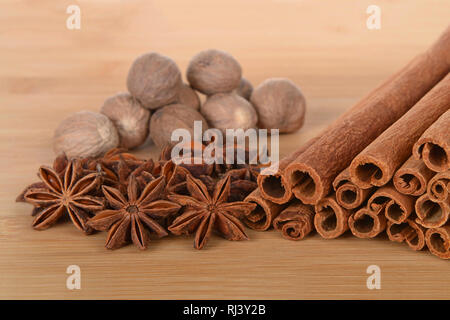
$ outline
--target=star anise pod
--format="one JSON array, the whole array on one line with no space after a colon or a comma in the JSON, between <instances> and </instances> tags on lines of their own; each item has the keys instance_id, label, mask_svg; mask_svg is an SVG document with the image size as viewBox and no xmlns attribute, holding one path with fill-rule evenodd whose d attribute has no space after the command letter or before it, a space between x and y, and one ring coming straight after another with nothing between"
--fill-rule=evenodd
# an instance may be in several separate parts
<instances>
[{"instance_id":1,"label":"star anise pod","mask_svg":"<svg viewBox=\"0 0 450 320\"><path fill-rule=\"evenodd\" d=\"M160 155L160 161L163 161L165 163L168 161L175 160L179 167L182 167L188 170L190 174L197 178L201 176L212 176L214 169L214 164L210 163L206 163L202 157L196 157L196 149L201 156L206 146L200 143L195 143L193 139L192 141L185 143L186 147L190 148L191 153L185 154L180 149L180 153L174 156L177 159L172 159L172 152L173 146L168 145L164 147Z\"/></svg>"},{"instance_id":2,"label":"star anise pod","mask_svg":"<svg viewBox=\"0 0 450 320\"><path fill-rule=\"evenodd\" d=\"M175 219L169 229L173 233L177 235L195 233L194 248L199 249L204 247L214 229L224 237L229 240L244 240L248 238L244 231L244 227L239 218L255 209L256 204L244 202L226 202L230 193L230 178L228 175L216 184L212 197L209 193L204 183L188 174L187 179L187 187L191 196L177 195L168 195L169 199L181 205L185 208L183 213Z\"/></svg>"},{"instance_id":3,"label":"star anise pod","mask_svg":"<svg viewBox=\"0 0 450 320\"><path fill-rule=\"evenodd\" d=\"M251 153L247 148L239 146L237 143L232 146L227 148L224 148L222 158L222 164L216 164L215 169L217 176L221 177L227 175L231 178L230 194L229 201L243 201L251 192L257 188L257 179L260 172L259 164L255 161L251 161ZM227 151L234 155L232 161L227 160Z\"/></svg>"},{"instance_id":4,"label":"star anise pod","mask_svg":"<svg viewBox=\"0 0 450 320\"><path fill-rule=\"evenodd\" d=\"M110 186L117 188L123 193L125 193L127 189L128 179L130 175L134 175L141 185L145 185L149 182L154 179L156 170L159 174L161 170L156 168L155 163L151 159L147 161L139 159L132 154L126 153L124 149L116 148L107 152L102 158L96 159L92 159L89 163L88 167L91 169L100 168L104 175L104 184Z\"/></svg>"},{"instance_id":5,"label":"star anise pod","mask_svg":"<svg viewBox=\"0 0 450 320\"><path fill-rule=\"evenodd\" d=\"M84 170L79 161L69 161L60 175L56 170L42 165L39 170L39 176L45 187L31 188L27 190L24 196L25 201L31 203L36 207L34 211L37 215L32 224L33 228L37 230L47 229L56 223L63 215L68 215L77 228L87 234L91 233L92 229L87 226L87 222L91 214L104 208L104 199L88 194L96 191L101 183L101 176L95 172L84 175Z\"/></svg>"},{"instance_id":6,"label":"star anise pod","mask_svg":"<svg viewBox=\"0 0 450 320\"><path fill-rule=\"evenodd\" d=\"M230 193L230 201L242 201L253 191L257 188L257 178L259 174L259 168L249 165L243 168L237 169L232 169L225 173L230 176L231 180Z\"/></svg>"},{"instance_id":7,"label":"star anise pod","mask_svg":"<svg viewBox=\"0 0 450 320\"><path fill-rule=\"evenodd\" d=\"M177 203L162 199L166 183L164 175L152 181L141 190L135 176L130 175L126 194L122 193L119 189L103 185L102 189L108 204L112 209L104 210L91 219L88 224L93 228L97 230L105 231L109 230L105 246L109 249L116 249L121 247L131 241L141 249L146 249L150 239L150 233L154 233L159 237L167 236L167 232L158 222L177 212L181 208Z\"/></svg>"},{"instance_id":8,"label":"star anise pod","mask_svg":"<svg viewBox=\"0 0 450 320\"><path fill-rule=\"evenodd\" d=\"M61 176L67 166L68 162L67 156L63 153L62 153L54 159L53 166L53 170L56 172ZM26 202L24 197L26 192L31 189L40 188L46 188L46 186L44 182L40 181L31 184L24 189L16 198L16 202Z\"/></svg>"}]
</instances>

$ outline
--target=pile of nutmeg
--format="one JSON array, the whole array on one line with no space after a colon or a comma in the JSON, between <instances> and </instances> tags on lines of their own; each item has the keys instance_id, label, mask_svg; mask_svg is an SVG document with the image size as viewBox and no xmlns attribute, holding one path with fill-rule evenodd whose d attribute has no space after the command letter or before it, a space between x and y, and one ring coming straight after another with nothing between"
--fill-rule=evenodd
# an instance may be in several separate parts
<instances>
[{"instance_id":1,"label":"pile of nutmeg","mask_svg":"<svg viewBox=\"0 0 450 320\"><path fill-rule=\"evenodd\" d=\"M228 129L247 129L251 128L278 129L280 133L296 132L303 125L306 105L304 96L300 90L292 81L282 78L267 79L254 90L252 84L242 76L242 68L236 59L226 52L211 49L200 52L191 59L185 75L189 84L183 82L180 70L174 61L170 58L154 52L145 54L136 59L129 70L127 81L128 93L120 93L106 99L99 113L87 111L77 112L61 122L54 135L54 149L57 155L63 152L70 158L83 157L96 157L117 146L130 149L143 145L149 136L158 147L170 144L173 130L183 128L193 133L194 121L203 121L202 129L216 128L224 132Z\"/></svg>"}]
</instances>

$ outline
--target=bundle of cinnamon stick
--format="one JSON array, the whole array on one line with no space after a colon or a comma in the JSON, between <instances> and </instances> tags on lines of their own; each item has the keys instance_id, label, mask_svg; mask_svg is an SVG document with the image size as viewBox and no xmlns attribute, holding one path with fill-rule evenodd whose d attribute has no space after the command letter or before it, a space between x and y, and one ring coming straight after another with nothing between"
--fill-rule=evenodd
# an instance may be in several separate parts
<instances>
[{"instance_id":1,"label":"bundle of cinnamon stick","mask_svg":"<svg viewBox=\"0 0 450 320\"><path fill-rule=\"evenodd\" d=\"M257 203L257 208L246 217L247 226L256 230L266 230L272 226L281 231L285 238L296 240L302 239L315 229L325 239L337 238L348 230L354 235L361 238L373 238L385 232L391 241L404 242L415 251L427 248L433 254L444 259L450 259L450 26L436 42L425 52L415 58L337 119L316 137L305 143L278 163L278 172L274 174L261 174L258 179L258 188L245 201Z\"/></svg>"}]
</instances>

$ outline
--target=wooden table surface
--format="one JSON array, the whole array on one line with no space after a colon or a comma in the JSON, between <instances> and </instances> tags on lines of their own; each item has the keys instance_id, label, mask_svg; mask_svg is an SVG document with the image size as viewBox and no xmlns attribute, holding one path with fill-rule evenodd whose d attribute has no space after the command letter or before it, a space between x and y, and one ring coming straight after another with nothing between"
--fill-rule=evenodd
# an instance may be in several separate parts
<instances>
[{"instance_id":1,"label":"wooden table surface","mask_svg":"<svg viewBox=\"0 0 450 320\"><path fill-rule=\"evenodd\" d=\"M240 61L246 77L255 85L269 77L288 77L299 85L307 98L308 106L306 125L297 133L281 137L281 155L285 154L303 143L433 41L449 23L450 2L445 0L351 1L321 0L237 0L218 1L202 0L182 1L106 0L22 1L2 0L0 7L0 166L0 298L101 298L199 299L222 298L290 299L345 298L365 299L398 298L450 299L450 264L426 252L414 252L405 245L387 241L385 237L368 240L358 239L348 235L335 240L323 240L317 234L298 242L283 240L279 233L249 231L250 241L230 242L215 236L204 250L198 251L192 248L193 239L170 237L153 242L147 251L140 251L131 245L116 251L108 251L103 247L106 233L83 236L70 224L61 224L40 233L31 228L30 205L13 202L16 196L28 183L35 181L38 166L53 161L52 134L59 122L73 112L85 109L97 111L106 97L126 89L125 82L128 69L135 57L145 52L156 51L172 57L184 71L191 56L204 48L218 48L228 51ZM76 3L81 9L81 30L66 29L66 7ZM381 7L381 30L366 29L366 9L372 3ZM81 267L82 290L68 290L66 269L70 264ZM381 269L381 290L367 290L366 267L377 264ZM150 142L136 154L150 156L158 152Z\"/></svg>"}]
</instances>

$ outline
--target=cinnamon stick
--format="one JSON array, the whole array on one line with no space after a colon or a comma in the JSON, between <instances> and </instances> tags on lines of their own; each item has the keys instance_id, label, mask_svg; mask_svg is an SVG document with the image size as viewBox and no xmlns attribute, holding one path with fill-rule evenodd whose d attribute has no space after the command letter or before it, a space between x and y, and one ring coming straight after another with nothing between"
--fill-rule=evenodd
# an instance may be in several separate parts
<instances>
[{"instance_id":1,"label":"cinnamon stick","mask_svg":"<svg viewBox=\"0 0 450 320\"><path fill-rule=\"evenodd\" d=\"M422 159L427 167L432 170L438 172L443 172L450 169L450 110L445 113L427 129L413 147L413 153L416 159Z\"/></svg>"},{"instance_id":2,"label":"cinnamon stick","mask_svg":"<svg viewBox=\"0 0 450 320\"><path fill-rule=\"evenodd\" d=\"M439 227L445 224L449 220L450 212L450 203L446 201L447 202L432 202L427 193L426 193L418 198L415 204L415 208L417 216L416 222L421 225L427 228L434 228Z\"/></svg>"},{"instance_id":3,"label":"cinnamon stick","mask_svg":"<svg viewBox=\"0 0 450 320\"><path fill-rule=\"evenodd\" d=\"M294 201L275 218L273 222L274 229L281 231L283 237L289 240L301 240L310 233L313 229L313 223L314 211L312 206L305 205L298 201Z\"/></svg>"},{"instance_id":4,"label":"cinnamon stick","mask_svg":"<svg viewBox=\"0 0 450 320\"><path fill-rule=\"evenodd\" d=\"M319 135L309 140L297 150L293 152L278 162L278 169L276 173L268 173L273 168L269 167L258 176L258 186L263 197L263 198L279 204L284 204L293 198L291 187L289 183L288 177L285 173L286 167L296 159L318 140L322 136L330 134L335 126L344 118L356 110L365 107L364 101L374 99L377 95L379 91L388 86L394 81L399 73L399 71L365 96L363 100L347 110L336 119L335 122L326 127Z\"/></svg>"},{"instance_id":5,"label":"cinnamon stick","mask_svg":"<svg viewBox=\"0 0 450 320\"><path fill-rule=\"evenodd\" d=\"M347 168L337 176L333 182L333 187L336 193L335 197L339 205L347 209L353 209L357 208L362 205L364 201L368 198L371 193L373 188L365 189L360 188L351 181L349 168Z\"/></svg>"},{"instance_id":6,"label":"cinnamon stick","mask_svg":"<svg viewBox=\"0 0 450 320\"><path fill-rule=\"evenodd\" d=\"M295 159L301 154L309 148L319 137L314 137L307 142L297 150L292 153L279 161L278 164L278 171L274 173L270 174L267 173L271 168L264 169L258 177L257 181L260 192L263 198L278 204L282 204L286 203L292 199L292 192L289 187L288 182L283 174L286 167Z\"/></svg>"},{"instance_id":7,"label":"cinnamon stick","mask_svg":"<svg viewBox=\"0 0 450 320\"><path fill-rule=\"evenodd\" d=\"M442 259L450 259L450 225L440 227L426 230L425 238L427 245L431 253L437 256Z\"/></svg>"},{"instance_id":8,"label":"cinnamon stick","mask_svg":"<svg viewBox=\"0 0 450 320\"><path fill-rule=\"evenodd\" d=\"M314 225L317 231L322 237L326 239L330 239L337 238L348 230L348 222L349 216L354 212L351 210L345 209L338 204L334 195L331 195L319 201L315 206L315 210L316 214L314 218Z\"/></svg>"},{"instance_id":9,"label":"cinnamon stick","mask_svg":"<svg viewBox=\"0 0 450 320\"><path fill-rule=\"evenodd\" d=\"M393 179L393 183L397 191L401 193L406 195L419 196L426 192L428 183L433 176L434 172L427 168L423 162L423 161L415 159L412 155L395 173Z\"/></svg>"},{"instance_id":10,"label":"cinnamon stick","mask_svg":"<svg viewBox=\"0 0 450 320\"><path fill-rule=\"evenodd\" d=\"M373 238L385 230L387 222L386 217L378 212L372 211L365 207L363 207L350 216L348 221L349 227L353 235L360 238Z\"/></svg>"},{"instance_id":11,"label":"cinnamon stick","mask_svg":"<svg viewBox=\"0 0 450 320\"><path fill-rule=\"evenodd\" d=\"M264 231L268 229L272 226L273 221L286 206L277 204L263 198L260 193L259 189L255 189L252 193L245 198L245 202L255 203L257 205L255 209L243 218L243 222L250 228L259 231Z\"/></svg>"},{"instance_id":12,"label":"cinnamon stick","mask_svg":"<svg viewBox=\"0 0 450 320\"><path fill-rule=\"evenodd\" d=\"M366 99L361 102L354 110L336 121L318 140L290 164L285 170L293 194L305 204L314 204L327 195L331 188L332 182L336 176L350 164L351 160L385 130L405 113L449 72L450 38L450 26L432 47L423 54L413 60L384 85L380 87Z\"/></svg>"},{"instance_id":13,"label":"cinnamon stick","mask_svg":"<svg viewBox=\"0 0 450 320\"><path fill-rule=\"evenodd\" d=\"M385 186L378 189L369 199L367 204L367 208L371 211L376 212L380 212L386 216L386 218L394 223L401 223L405 221L410 215L414 210L414 205L416 198L414 197L402 194L395 189L391 184Z\"/></svg>"},{"instance_id":14,"label":"cinnamon stick","mask_svg":"<svg viewBox=\"0 0 450 320\"><path fill-rule=\"evenodd\" d=\"M427 192L429 199L435 202L445 202L450 200L450 170L443 172L437 174L430 180L427 188Z\"/></svg>"},{"instance_id":15,"label":"cinnamon stick","mask_svg":"<svg viewBox=\"0 0 450 320\"><path fill-rule=\"evenodd\" d=\"M407 219L404 223L396 224L390 221L387 222L386 232L388 236L391 241L400 242L406 242L409 247L417 251L422 250L425 246L425 228L419 225L411 219Z\"/></svg>"},{"instance_id":16,"label":"cinnamon stick","mask_svg":"<svg viewBox=\"0 0 450 320\"><path fill-rule=\"evenodd\" d=\"M372 186L383 186L389 182L397 169L408 159L411 154L411 149L414 144L427 129L431 125L444 113L450 108L450 74L446 74L448 75L436 85L427 93L407 112L398 120L382 133L370 144L354 158L350 165L350 172L352 177L352 181L361 188L369 188Z\"/></svg>"}]
</instances>

